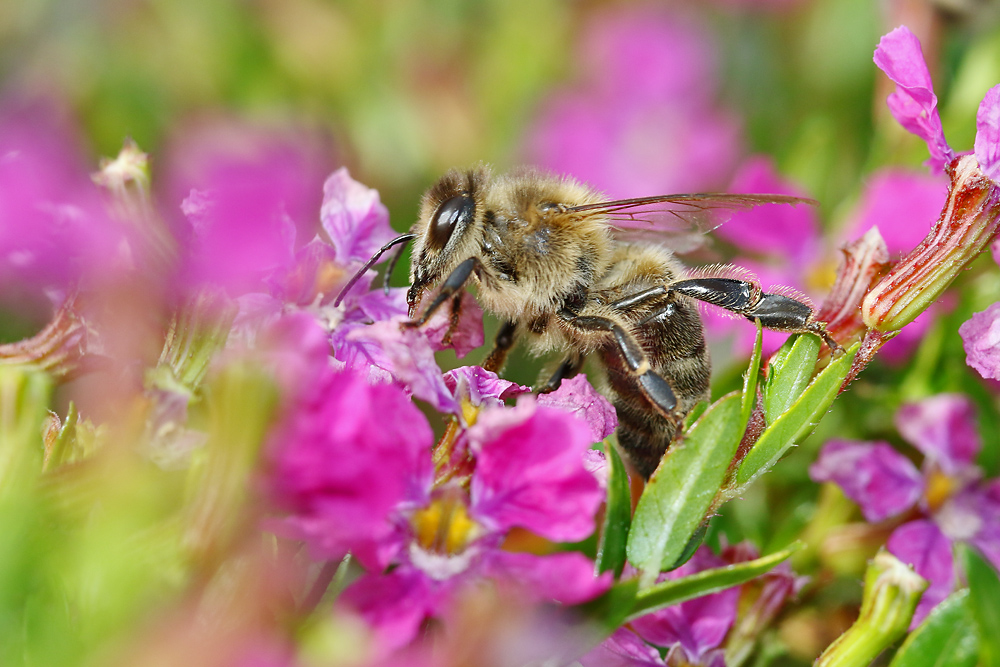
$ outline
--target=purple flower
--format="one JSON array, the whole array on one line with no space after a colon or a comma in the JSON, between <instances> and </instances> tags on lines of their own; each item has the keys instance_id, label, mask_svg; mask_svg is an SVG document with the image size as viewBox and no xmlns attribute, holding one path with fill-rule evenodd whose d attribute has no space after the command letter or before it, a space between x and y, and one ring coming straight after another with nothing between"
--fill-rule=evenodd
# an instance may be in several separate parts
<instances>
[{"instance_id":1,"label":"purple flower","mask_svg":"<svg viewBox=\"0 0 1000 667\"><path fill-rule=\"evenodd\" d=\"M283 170L281 164L235 162L216 165L203 189L192 191L182 204L182 210L192 228L189 256L183 274L189 290L206 283L222 287L232 296L263 290L263 280L266 274L290 264L293 258L296 231L295 224L286 211L286 200L296 186L295 173Z\"/></svg>"},{"instance_id":2,"label":"purple flower","mask_svg":"<svg viewBox=\"0 0 1000 667\"><path fill-rule=\"evenodd\" d=\"M709 664L712 657L708 654L720 646L736 619L740 588L734 587L713 594L693 599L641 617L631 623L636 633L652 644L667 647L678 645L683 651L688 661L695 664ZM707 569L725 566L727 562L710 551L706 546L701 546L689 561L680 568L661 576L661 580L680 578Z\"/></svg>"},{"instance_id":3,"label":"purple flower","mask_svg":"<svg viewBox=\"0 0 1000 667\"><path fill-rule=\"evenodd\" d=\"M662 667L666 664L660 656L659 651L645 642L634 632L625 628L619 628L606 640L579 660L582 667Z\"/></svg>"},{"instance_id":4,"label":"purple flower","mask_svg":"<svg viewBox=\"0 0 1000 667\"><path fill-rule=\"evenodd\" d=\"M982 377L990 379L1000 379L1000 302L991 305L984 311L972 315L971 319L963 323L959 328L967 358L967 364L979 372Z\"/></svg>"},{"instance_id":5,"label":"purple flower","mask_svg":"<svg viewBox=\"0 0 1000 667\"><path fill-rule=\"evenodd\" d=\"M734 116L714 106L714 68L711 45L703 28L691 21L656 9L642 8L624 11L610 11L595 16L581 39L580 57L586 77L578 88L559 90L545 101L526 142L528 161L560 173L571 174L617 198L658 193L704 190L724 183L740 151L740 128Z\"/></svg>"},{"instance_id":6,"label":"purple flower","mask_svg":"<svg viewBox=\"0 0 1000 667\"><path fill-rule=\"evenodd\" d=\"M385 652L409 644L427 617L445 617L455 598L470 587L488 582L533 600L551 600L573 605L599 594L611 583L608 574L595 579L592 562L580 553L561 553L545 556L507 551L500 548L508 531L522 528L548 540L573 541L585 538L595 530L594 516L604 496L596 479L584 466L583 454L592 442L587 424L568 414L528 402L514 408L492 407L484 409L468 433L475 464L467 489L453 481L424 486L417 500L398 505L395 516L397 530L384 537L379 553L396 553L396 567L387 573L375 567L345 591L342 599L373 627Z\"/></svg>"},{"instance_id":7,"label":"purple flower","mask_svg":"<svg viewBox=\"0 0 1000 667\"><path fill-rule=\"evenodd\" d=\"M901 407L896 416L897 428L902 436L925 455L922 473L906 458L884 443L853 443L838 441L827 444L809 472L814 481L831 481L837 484L851 500L859 504L866 519L872 522L903 515L915 508L923 517L899 526L888 539L888 549L903 561L912 564L918 573L931 583L914 618L914 626L953 589L955 578L950 544L961 541L973 544L1000 570L1000 484L997 480L981 482L982 473L973 462L982 444L975 429L973 408L968 399L961 395L943 394Z\"/></svg>"},{"instance_id":8,"label":"purple flower","mask_svg":"<svg viewBox=\"0 0 1000 667\"><path fill-rule=\"evenodd\" d=\"M919 471L909 460L886 443L856 443L834 439L825 445L817 461L810 470L811 478L817 482L835 482L841 487L846 495L859 504L866 519L871 522L877 522L899 514L915 504L924 491L924 481Z\"/></svg>"}]
</instances>

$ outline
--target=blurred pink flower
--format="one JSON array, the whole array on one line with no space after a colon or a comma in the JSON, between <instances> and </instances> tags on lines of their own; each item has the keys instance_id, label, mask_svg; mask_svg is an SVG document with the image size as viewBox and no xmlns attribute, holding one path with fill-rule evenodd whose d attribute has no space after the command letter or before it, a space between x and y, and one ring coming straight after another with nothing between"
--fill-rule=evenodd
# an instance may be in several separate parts
<instances>
[{"instance_id":1,"label":"blurred pink flower","mask_svg":"<svg viewBox=\"0 0 1000 667\"><path fill-rule=\"evenodd\" d=\"M64 291L81 280L108 280L114 274L142 264L142 250L126 232L124 227L110 218L100 191L90 178L86 165L66 131L42 112L29 118L16 115L0 117L0 283L7 287L19 285L34 289L53 288Z\"/></svg>"},{"instance_id":2,"label":"blurred pink flower","mask_svg":"<svg viewBox=\"0 0 1000 667\"><path fill-rule=\"evenodd\" d=\"M717 187L726 180L741 149L741 130L735 116L714 105L715 75L711 42L705 30L692 19L649 7L601 12L592 17L580 40L580 60L585 73L578 86L557 91L545 102L525 142L527 160L559 173L571 174L616 198L701 190Z\"/></svg>"}]
</instances>

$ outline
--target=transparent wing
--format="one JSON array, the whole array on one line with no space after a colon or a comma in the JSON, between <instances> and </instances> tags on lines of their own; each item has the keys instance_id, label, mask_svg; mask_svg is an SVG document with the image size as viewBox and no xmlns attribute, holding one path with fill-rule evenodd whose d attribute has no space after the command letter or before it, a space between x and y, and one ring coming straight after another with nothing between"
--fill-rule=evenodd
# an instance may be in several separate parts
<instances>
[{"instance_id":1,"label":"transparent wing","mask_svg":"<svg viewBox=\"0 0 1000 667\"><path fill-rule=\"evenodd\" d=\"M705 244L707 234L721 225L736 211L747 210L762 204L818 204L815 200L787 195L767 194L701 193L697 194L665 195L603 202L572 207L570 211L598 213L607 216L618 241L649 242L667 245L677 253L691 252Z\"/></svg>"}]
</instances>

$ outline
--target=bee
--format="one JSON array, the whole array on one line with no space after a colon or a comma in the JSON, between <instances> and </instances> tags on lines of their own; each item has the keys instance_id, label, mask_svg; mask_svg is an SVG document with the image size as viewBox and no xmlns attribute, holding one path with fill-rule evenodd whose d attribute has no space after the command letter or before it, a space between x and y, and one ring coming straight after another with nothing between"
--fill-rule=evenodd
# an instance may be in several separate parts
<instances>
[{"instance_id":1,"label":"bee","mask_svg":"<svg viewBox=\"0 0 1000 667\"><path fill-rule=\"evenodd\" d=\"M635 470L648 479L679 432L684 418L696 403L709 399L710 361L698 301L720 307L776 331L816 333L834 350L840 349L804 299L787 293L765 293L751 273L732 266L715 266L689 273L676 255L681 246L691 246L692 230L721 213L766 204L816 203L785 195L722 194L669 195L612 201L576 180L528 168L496 176L486 166L450 171L424 194L418 219L409 232L390 242L367 263L361 274L392 246L412 241L408 326L419 327L446 304L451 310L452 327L457 327L463 287L475 282L480 305L503 320L484 368L499 373L512 346L524 338L540 353L558 350L563 356L553 375L535 390L549 393L580 371L585 359L593 356L605 372L605 390L618 412L618 441ZM421 310L422 296L436 288L436 293ZM399 258L401 244L387 273Z\"/></svg>"}]
</instances>

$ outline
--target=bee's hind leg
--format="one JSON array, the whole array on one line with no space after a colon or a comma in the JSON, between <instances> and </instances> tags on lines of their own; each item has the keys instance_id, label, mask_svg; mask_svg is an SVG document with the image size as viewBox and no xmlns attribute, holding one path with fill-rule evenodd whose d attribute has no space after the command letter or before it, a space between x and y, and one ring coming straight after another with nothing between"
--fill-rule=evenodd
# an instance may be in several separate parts
<instances>
[{"instance_id":1,"label":"bee's hind leg","mask_svg":"<svg viewBox=\"0 0 1000 667\"><path fill-rule=\"evenodd\" d=\"M742 315L751 321L759 320L764 328L787 333L812 333L821 337L834 352L843 351L842 347L830 336L822 322L816 320L814 308L804 301L782 294L764 293L755 282L731 278L710 277L685 279L669 285L671 290Z\"/></svg>"},{"instance_id":2,"label":"bee's hind leg","mask_svg":"<svg viewBox=\"0 0 1000 667\"><path fill-rule=\"evenodd\" d=\"M565 310L560 312L560 316L571 326L584 331L605 331L612 335L629 371L635 376L641 392L661 415L675 422L679 418L676 412L678 400L670 384L651 368L649 360L637 340L627 329L611 319L597 316L577 316Z\"/></svg>"}]
</instances>

